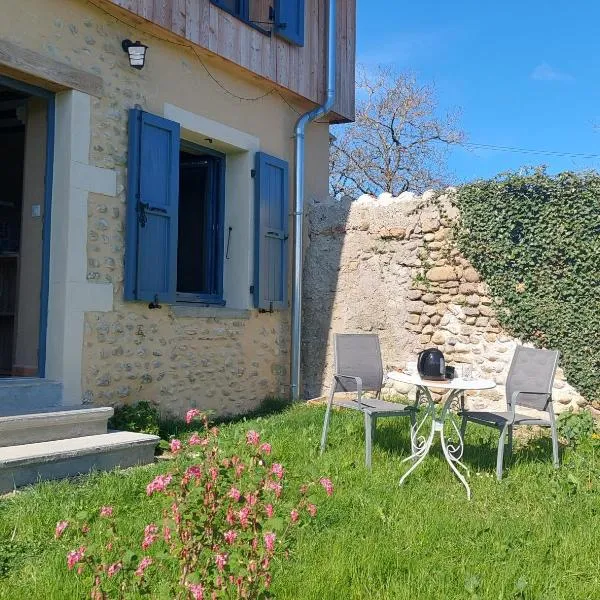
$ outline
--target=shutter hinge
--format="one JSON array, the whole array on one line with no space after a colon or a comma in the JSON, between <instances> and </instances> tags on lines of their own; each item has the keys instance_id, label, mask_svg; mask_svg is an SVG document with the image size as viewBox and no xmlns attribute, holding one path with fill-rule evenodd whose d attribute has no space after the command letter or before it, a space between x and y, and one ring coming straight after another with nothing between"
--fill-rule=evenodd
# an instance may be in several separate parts
<instances>
[{"instance_id":1,"label":"shutter hinge","mask_svg":"<svg viewBox=\"0 0 600 600\"><path fill-rule=\"evenodd\" d=\"M251 177L254 178L256 177L256 171L255 169L251 169Z\"/></svg>"},{"instance_id":2,"label":"shutter hinge","mask_svg":"<svg viewBox=\"0 0 600 600\"><path fill-rule=\"evenodd\" d=\"M162 307L159 303L159 301L158 294L155 294L154 299L153 301L149 303L148 308L151 309L161 309Z\"/></svg>"},{"instance_id":3,"label":"shutter hinge","mask_svg":"<svg viewBox=\"0 0 600 600\"><path fill-rule=\"evenodd\" d=\"M255 286L254 285L250 285L249 291L250 289L250 294L254 294L255 288Z\"/></svg>"}]
</instances>

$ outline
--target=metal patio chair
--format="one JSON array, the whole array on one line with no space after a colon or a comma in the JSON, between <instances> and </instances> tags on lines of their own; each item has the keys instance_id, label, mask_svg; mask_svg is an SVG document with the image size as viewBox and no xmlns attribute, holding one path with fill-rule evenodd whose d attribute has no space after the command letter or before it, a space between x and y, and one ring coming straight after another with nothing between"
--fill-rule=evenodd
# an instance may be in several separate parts
<instances>
[{"instance_id":1,"label":"metal patio chair","mask_svg":"<svg viewBox=\"0 0 600 600\"><path fill-rule=\"evenodd\" d=\"M372 444L375 433L377 418L384 417L409 416L412 425L416 422L417 401L412 405L408 406L398 403L381 400L384 377L379 338L374 334L334 334L335 368L323 426L320 450L322 455L325 449L335 392L356 393L356 399L352 398L336 401L336 406L357 410L364 413L366 466L371 467ZM375 392L376 398L363 398L363 392Z\"/></svg>"},{"instance_id":2,"label":"metal patio chair","mask_svg":"<svg viewBox=\"0 0 600 600\"><path fill-rule=\"evenodd\" d=\"M559 456L558 435L552 401L552 387L559 357L559 351L527 348L518 345L512 360L505 387L507 411L470 411L464 409L464 398L461 399L461 410L458 415L462 416L461 433L463 440L468 421L500 429L501 434L498 447L496 472L498 481L502 479L505 440L508 436L509 455L512 451L513 433L514 426L533 425L551 428L553 455L553 464L557 469L559 465ZM519 405L539 412L538 416L517 413Z\"/></svg>"}]
</instances>

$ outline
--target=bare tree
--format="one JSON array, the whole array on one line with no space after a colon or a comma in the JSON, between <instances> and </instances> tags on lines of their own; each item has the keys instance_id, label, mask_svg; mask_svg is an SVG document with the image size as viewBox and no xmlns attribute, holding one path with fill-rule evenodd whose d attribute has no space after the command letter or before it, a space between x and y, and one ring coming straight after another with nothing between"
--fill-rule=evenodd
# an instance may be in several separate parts
<instances>
[{"instance_id":1,"label":"bare tree","mask_svg":"<svg viewBox=\"0 0 600 600\"><path fill-rule=\"evenodd\" d=\"M447 155L450 145L462 143L464 135L456 126L456 115L449 114L441 117L437 114L437 106L433 87L419 85L413 76L396 73L389 68L380 67L372 74L363 67L359 67L357 79L357 102L355 123L338 127L333 132L336 137L331 143L330 154L330 192L335 197L348 195L354 198L362 194L378 195L384 191L396 196L407 190L419 193L429 188L439 187L445 184Z\"/></svg>"}]
</instances>

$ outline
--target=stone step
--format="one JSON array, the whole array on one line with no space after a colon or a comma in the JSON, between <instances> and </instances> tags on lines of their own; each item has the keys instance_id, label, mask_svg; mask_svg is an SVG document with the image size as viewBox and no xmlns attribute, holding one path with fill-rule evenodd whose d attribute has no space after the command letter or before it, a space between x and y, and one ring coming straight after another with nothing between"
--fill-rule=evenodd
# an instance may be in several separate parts
<instances>
[{"instance_id":1,"label":"stone step","mask_svg":"<svg viewBox=\"0 0 600 600\"><path fill-rule=\"evenodd\" d=\"M137 433L116 431L103 434L0 448L0 493L7 493L16 488L46 480L66 478L96 470L107 471L118 467L123 468L152 463L154 459L154 450L160 439L156 436Z\"/></svg>"},{"instance_id":2,"label":"stone step","mask_svg":"<svg viewBox=\"0 0 600 600\"><path fill-rule=\"evenodd\" d=\"M113 407L98 408L38 413L0 417L0 447L14 446L56 440L103 434L107 434L107 422L114 412Z\"/></svg>"},{"instance_id":3,"label":"stone step","mask_svg":"<svg viewBox=\"0 0 600 600\"><path fill-rule=\"evenodd\" d=\"M7 416L41 412L47 412L60 409L62 398L62 383L40 378L18 378L0 378L0 416Z\"/></svg>"}]
</instances>

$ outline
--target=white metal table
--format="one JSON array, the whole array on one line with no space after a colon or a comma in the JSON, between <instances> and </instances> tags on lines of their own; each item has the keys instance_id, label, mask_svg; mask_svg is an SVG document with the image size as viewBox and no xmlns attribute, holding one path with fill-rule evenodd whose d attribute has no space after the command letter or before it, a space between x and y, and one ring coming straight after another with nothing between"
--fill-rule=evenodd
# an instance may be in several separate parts
<instances>
[{"instance_id":1,"label":"white metal table","mask_svg":"<svg viewBox=\"0 0 600 600\"><path fill-rule=\"evenodd\" d=\"M412 455L402 462L413 461L412 465L400 480L400 486L426 457L432 446L436 432L439 432L440 440L444 456L450 467L464 486L469 500L471 496L471 491L466 479L458 467L462 467L468 476L468 469L461 461L464 448L464 444L459 427L455 420L455 416L451 409L452 404L464 391L492 389L496 386L494 381L482 379L465 380L460 378L442 381L424 380L417 374L409 374L398 372L390 372L387 377L392 380L414 385L422 392L427 399L428 404L424 416L411 427L411 441ZM439 414L436 410L436 406L431 396L430 389L449 391ZM447 422L453 431L447 435L444 430ZM425 425L430 419L432 424L428 433ZM458 440L455 444L454 437Z\"/></svg>"}]
</instances>

